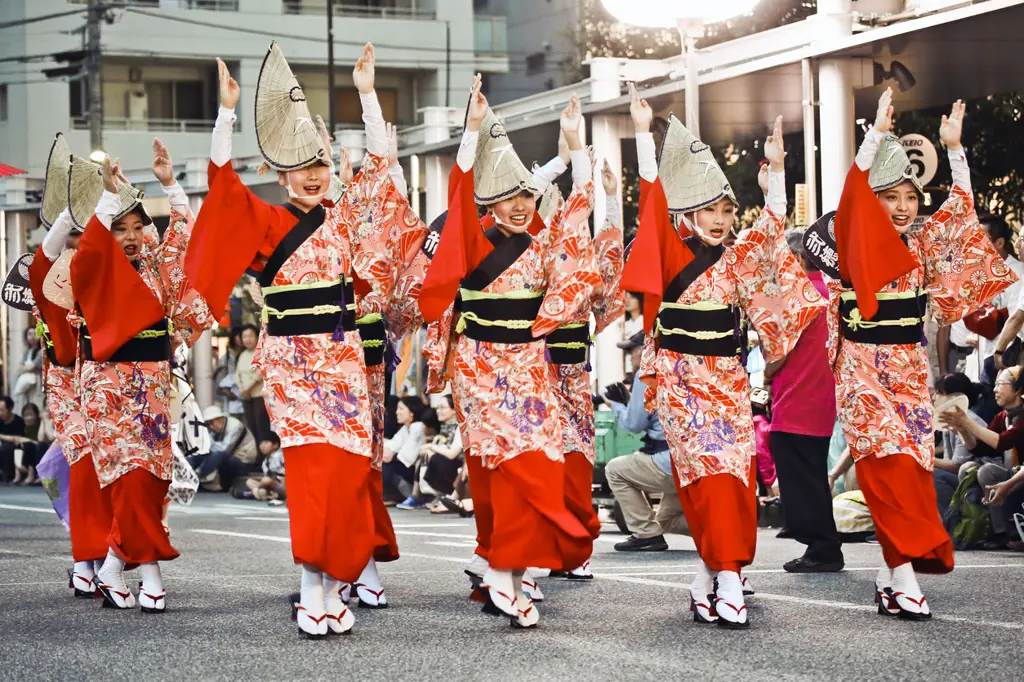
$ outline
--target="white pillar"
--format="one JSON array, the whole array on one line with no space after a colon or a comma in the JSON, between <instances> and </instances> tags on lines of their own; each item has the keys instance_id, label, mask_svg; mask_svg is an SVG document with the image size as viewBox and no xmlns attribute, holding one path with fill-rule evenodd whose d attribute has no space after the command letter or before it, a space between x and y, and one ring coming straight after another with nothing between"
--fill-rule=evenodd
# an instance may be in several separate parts
<instances>
[{"instance_id":1,"label":"white pillar","mask_svg":"<svg viewBox=\"0 0 1024 682\"><path fill-rule=\"evenodd\" d=\"M802 60L802 78L804 141L804 148L805 182L807 189L807 208L808 224L812 223L818 218L817 203L817 189L818 185L817 170L816 129L816 108L817 103L815 98L814 67L812 60L809 58Z\"/></svg>"},{"instance_id":2,"label":"white pillar","mask_svg":"<svg viewBox=\"0 0 1024 682\"><path fill-rule=\"evenodd\" d=\"M622 181L622 161L621 140L630 134L631 124L628 116L612 115L602 115L592 117L590 134L595 153L595 206L593 215L595 230L602 229L606 219L606 199L602 183L600 170L606 158L618 180L618 191L621 207ZM598 387L622 380L624 373L624 352L615 345L623 339L623 323L621 319L607 327L595 340L591 355L592 377Z\"/></svg>"},{"instance_id":3,"label":"white pillar","mask_svg":"<svg viewBox=\"0 0 1024 682\"><path fill-rule=\"evenodd\" d=\"M362 162L365 152L365 133L363 129L343 129L336 132L336 138L340 146L346 149L353 167L358 167Z\"/></svg>"},{"instance_id":4,"label":"white pillar","mask_svg":"<svg viewBox=\"0 0 1024 682\"><path fill-rule=\"evenodd\" d=\"M854 100L849 65L845 60L824 60L819 63L818 82L821 152L822 212L836 210L845 180L854 158Z\"/></svg>"},{"instance_id":5,"label":"white pillar","mask_svg":"<svg viewBox=\"0 0 1024 682\"><path fill-rule=\"evenodd\" d=\"M426 210L422 216L425 222L429 223L447 209L448 183L448 178L452 168L453 160L451 156L443 154L429 154L424 157L424 171L426 199Z\"/></svg>"},{"instance_id":6,"label":"white pillar","mask_svg":"<svg viewBox=\"0 0 1024 682\"><path fill-rule=\"evenodd\" d=\"M820 128L820 159L822 198L821 213L837 209L845 178L854 158L854 109L853 82L850 65L846 60L829 59L820 61L818 68L818 92ZM817 42L825 42L852 35L852 0L819 0L817 8Z\"/></svg>"},{"instance_id":7,"label":"white pillar","mask_svg":"<svg viewBox=\"0 0 1024 682\"><path fill-rule=\"evenodd\" d=\"M591 102L602 102L618 98L621 94L619 79L619 69L625 60L618 58L594 58L589 61L591 98Z\"/></svg>"},{"instance_id":8,"label":"white pillar","mask_svg":"<svg viewBox=\"0 0 1024 682\"><path fill-rule=\"evenodd\" d=\"M205 330L192 348L191 364L193 387L198 405L202 409L214 403L213 371L214 367L212 350L213 342L211 330ZM199 214L203 201L203 195L196 194L189 197L190 208L195 216ZM216 318L223 311L211 311Z\"/></svg>"}]
</instances>

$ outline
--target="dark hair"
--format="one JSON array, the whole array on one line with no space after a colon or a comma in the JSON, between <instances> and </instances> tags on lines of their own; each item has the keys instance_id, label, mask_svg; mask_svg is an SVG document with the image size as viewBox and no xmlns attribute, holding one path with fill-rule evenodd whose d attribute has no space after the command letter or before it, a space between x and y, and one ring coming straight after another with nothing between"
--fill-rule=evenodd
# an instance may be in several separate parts
<instances>
[{"instance_id":1,"label":"dark hair","mask_svg":"<svg viewBox=\"0 0 1024 682\"><path fill-rule=\"evenodd\" d=\"M281 443L281 440L277 433L272 431L265 435L261 438L261 442L266 441L272 442L276 447L280 447Z\"/></svg>"},{"instance_id":2,"label":"dark hair","mask_svg":"<svg viewBox=\"0 0 1024 682\"><path fill-rule=\"evenodd\" d=\"M229 348L235 348L241 345L241 339L242 327L231 327L229 334Z\"/></svg>"},{"instance_id":3,"label":"dark hair","mask_svg":"<svg viewBox=\"0 0 1024 682\"><path fill-rule=\"evenodd\" d=\"M249 330L253 331L258 338L260 332L259 328L252 324L246 324L239 328L239 334L241 335L245 331Z\"/></svg>"},{"instance_id":4,"label":"dark hair","mask_svg":"<svg viewBox=\"0 0 1024 682\"><path fill-rule=\"evenodd\" d=\"M1009 255L1016 258L1013 242L1013 234L1012 230L1006 221L1002 217L994 215L986 215L979 218L979 222L986 230L990 239L994 243L998 239L1002 238L1004 241L1004 245Z\"/></svg>"},{"instance_id":5,"label":"dark hair","mask_svg":"<svg viewBox=\"0 0 1024 682\"><path fill-rule=\"evenodd\" d=\"M26 404L23 408L22 413L22 417L25 418L25 413L31 409L35 414L36 419L41 419L41 415L40 408L35 404L30 402Z\"/></svg>"},{"instance_id":6,"label":"dark hair","mask_svg":"<svg viewBox=\"0 0 1024 682\"><path fill-rule=\"evenodd\" d=\"M447 394L442 397L447 403L449 408L455 409L454 398L452 394Z\"/></svg>"},{"instance_id":7,"label":"dark hair","mask_svg":"<svg viewBox=\"0 0 1024 682\"><path fill-rule=\"evenodd\" d=\"M972 382L968 376L962 373L955 373L942 376L936 382L936 390L943 395L960 394L967 396L969 403L969 407L972 409L987 398L987 392L986 387L978 383Z\"/></svg>"},{"instance_id":8,"label":"dark hair","mask_svg":"<svg viewBox=\"0 0 1024 682\"><path fill-rule=\"evenodd\" d=\"M441 429L441 424L435 409L428 407L422 410L417 420L418 421L422 422L425 428L431 428L435 433L439 433Z\"/></svg>"},{"instance_id":9,"label":"dark hair","mask_svg":"<svg viewBox=\"0 0 1024 682\"><path fill-rule=\"evenodd\" d=\"M643 311L644 297L642 293L632 292L628 291L624 293L633 297L638 300L640 311L639 315L642 320L643 315ZM633 319L631 313L627 312L625 314L627 319Z\"/></svg>"},{"instance_id":10,"label":"dark hair","mask_svg":"<svg viewBox=\"0 0 1024 682\"><path fill-rule=\"evenodd\" d=\"M8 410L13 410L14 404L14 400L9 396L0 396L0 401L6 406Z\"/></svg>"},{"instance_id":11,"label":"dark hair","mask_svg":"<svg viewBox=\"0 0 1024 682\"><path fill-rule=\"evenodd\" d=\"M413 395L399 398L398 402L404 405L413 414L413 421L421 421L421 416L425 408L425 404L423 400L417 396Z\"/></svg>"}]
</instances>

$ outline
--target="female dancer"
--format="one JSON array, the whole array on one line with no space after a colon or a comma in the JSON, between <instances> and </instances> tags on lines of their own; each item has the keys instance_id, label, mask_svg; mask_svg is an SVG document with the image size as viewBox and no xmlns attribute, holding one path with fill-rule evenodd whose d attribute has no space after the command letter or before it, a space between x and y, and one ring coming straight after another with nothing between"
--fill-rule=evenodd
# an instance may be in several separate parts
<instances>
[{"instance_id":1,"label":"female dancer","mask_svg":"<svg viewBox=\"0 0 1024 682\"><path fill-rule=\"evenodd\" d=\"M109 489L102 489L97 478L86 428L78 382L79 348L77 328L68 321L68 311L43 295L43 284L55 263L64 251L77 249L82 230L72 221L68 208L68 177L71 161L70 151L63 136L57 133L49 155L40 218L50 228L35 254L29 270L29 278L37 310L38 327L45 346L44 372L47 401L62 450L70 469L68 508L72 553L75 564L70 576L70 585L76 597L96 597L95 572L107 556L112 517Z\"/></svg>"},{"instance_id":2,"label":"female dancer","mask_svg":"<svg viewBox=\"0 0 1024 682\"><path fill-rule=\"evenodd\" d=\"M920 340L928 306L940 325L950 324L988 301L1016 280L978 224L961 137L965 106L958 100L940 124L940 139L947 148L954 183L946 202L916 232L909 231L918 213L921 185L897 137L890 134L893 113L891 88L881 95L874 126L866 135L847 178L837 214L835 228L842 281L830 280L830 351L834 362L839 418L856 465L857 477L873 517L886 564L877 575L874 598L880 613L914 620L930 618L930 611L914 572L947 573L953 569L953 547L938 514L933 480L934 444L932 405L927 386L927 353Z\"/></svg>"},{"instance_id":3,"label":"female dancer","mask_svg":"<svg viewBox=\"0 0 1024 682\"><path fill-rule=\"evenodd\" d=\"M464 440L471 454L467 458L476 508L480 546L490 565L483 575L483 588L499 611L509 615L513 626L534 627L540 616L521 588L526 566L557 568L581 565L592 549L589 533L565 507L563 487L563 460L557 404L544 366L542 337L562 325L587 301L600 281L594 267L587 220L593 199L589 157L579 141L580 107L575 96L560 121L571 149L576 185L557 222L534 233L533 224L539 222L531 174L522 164L482 93L478 74L470 97L466 130L449 182L449 210L442 234L420 295L420 308L427 323L440 320L439 333L447 351L431 355L435 364L438 357L450 373L459 408L466 421ZM477 216L476 203L489 207L496 226L484 232ZM480 513L482 505L490 508L494 517L489 525Z\"/></svg>"},{"instance_id":4,"label":"female dancer","mask_svg":"<svg viewBox=\"0 0 1024 682\"><path fill-rule=\"evenodd\" d=\"M315 128L298 84L276 43L270 46L261 71L256 94L256 131L267 166L277 170L279 184L287 189L290 201L284 206L267 205L243 185L230 164L232 125L240 88L219 60L221 108L214 130L209 171L210 191L197 224L185 270L216 311L222 309L235 282L249 266L258 271L265 301L264 322L256 359L264 375L266 398L274 430L282 439L288 478L288 502L293 557L302 567L297 623L300 633L313 638L350 631L355 618L342 602L341 582L357 582L377 546L371 496L372 418L363 345L356 331L356 313L364 296L388 300L393 279L394 188L388 177L386 130L374 89L374 51L368 43L353 72L367 128L367 151L358 182L351 182L338 204L323 202L332 182L329 141Z\"/></svg>"},{"instance_id":5,"label":"female dancer","mask_svg":"<svg viewBox=\"0 0 1024 682\"><path fill-rule=\"evenodd\" d=\"M761 180L767 203L758 221L729 248L722 246L734 223L738 202L710 150L672 116L658 167L650 131L653 112L631 84L631 113L636 130L641 186L641 224L622 278L622 288L643 294L646 339L640 375L656 387L656 405L671 450L679 496L702 562L690 590L695 622L717 622L721 627L744 628L749 625L739 571L753 560L756 541L755 448L748 379L742 361L741 314L754 324L768 360L786 355L824 303L788 249L783 229L786 207L781 116L764 144L770 169L763 169ZM671 225L670 213L679 216L678 228Z\"/></svg>"},{"instance_id":6,"label":"female dancer","mask_svg":"<svg viewBox=\"0 0 1024 682\"><path fill-rule=\"evenodd\" d=\"M170 359L173 345L191 344L215 321L204 301L189 285L181 269L192 223L186 196L175 180L169 152L159 140L155 140L153 169L171 203L170 226L161 243L152 243L152 224L141 205L141 193L122 182L118 166L107 158L102 168L102 187L93 212L72 196L71 217L80 227L91 214L71 265L71 286L85 325L80 331L83 358L80 383L88 437L100 486L109 487L113 516L106 559L96 575L106 605L122 609L134 607L135 599L122 574L126 564L138 564L143 578L138 602L145 613L163 612L167 606L159 562L177 558L162 521L162 510L172 475L169 402L171 391ZM74 158L70 175L73 188L79 172L96 178L94 165Z\"/></svg>"}]
</instances>

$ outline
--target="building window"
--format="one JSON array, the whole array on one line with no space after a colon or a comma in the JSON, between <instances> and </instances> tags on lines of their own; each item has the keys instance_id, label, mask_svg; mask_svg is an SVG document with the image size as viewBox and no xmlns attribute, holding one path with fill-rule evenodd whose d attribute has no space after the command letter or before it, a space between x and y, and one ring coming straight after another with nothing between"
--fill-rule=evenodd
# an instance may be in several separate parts
<instances>
[{"instance_id":1,"label":"building window","mask_svg":"<svg viewBox=\"0 0 1024 682\"><path fill-rule=\"evenodd\" d=\"M526 57L526 76L534 75L542 73L546 70L546 53L542 52L537 52L531 54Z\"/></svg>"},{"instance_id":2,"label":"building window","mask_svg":"<svg viewBox=\"0 0 1024 682\"><path fill-rule=\"evenodd\" d=\"M85 101L86 92L85 79L71 81L69 84L69 93L70 117L84 117L87 112L86 99Z\"/></svg>"},{"instance_id":3,"label":"building window","mask_svg":"<svg viewBox=\"0 0 1024 682\"><path fill-rule=\"evenodd\" d=\"M354 88L335 88L334 95L335 113L338 124L362 125L362 108L358 91ZM398 100L397 89L387 88L376 88L376 92L381 108L384 120L389 121L398 121Z\"/></svg>"},{"instance_id":4,"label":"building window","mask_svg":"<svg viewBox=\"0 0 1024 682\"><path fill-rule=\"evenodd\" d=\"M7 84L0 84L0 121L8 121L8 88Z\"/></svg>"}]
</instances>

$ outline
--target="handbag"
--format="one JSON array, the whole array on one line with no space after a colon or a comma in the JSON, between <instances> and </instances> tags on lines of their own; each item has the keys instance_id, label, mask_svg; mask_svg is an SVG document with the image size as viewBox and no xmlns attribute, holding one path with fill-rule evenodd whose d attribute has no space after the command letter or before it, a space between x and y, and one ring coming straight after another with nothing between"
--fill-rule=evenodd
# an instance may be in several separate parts
<instances>
[{"instance_id":1,"label":"handbag","mask_svg":"<svg viewBox=\"0 0 1024 682\"><path fill-rule=\"evenodd\" d=\"M1008 318L1008 310L1004 308L996 308L994 304L988 303L963 318L964 325L969 331L989 340L995 340L999 335Z\"/></svg>"}]
</instances>

